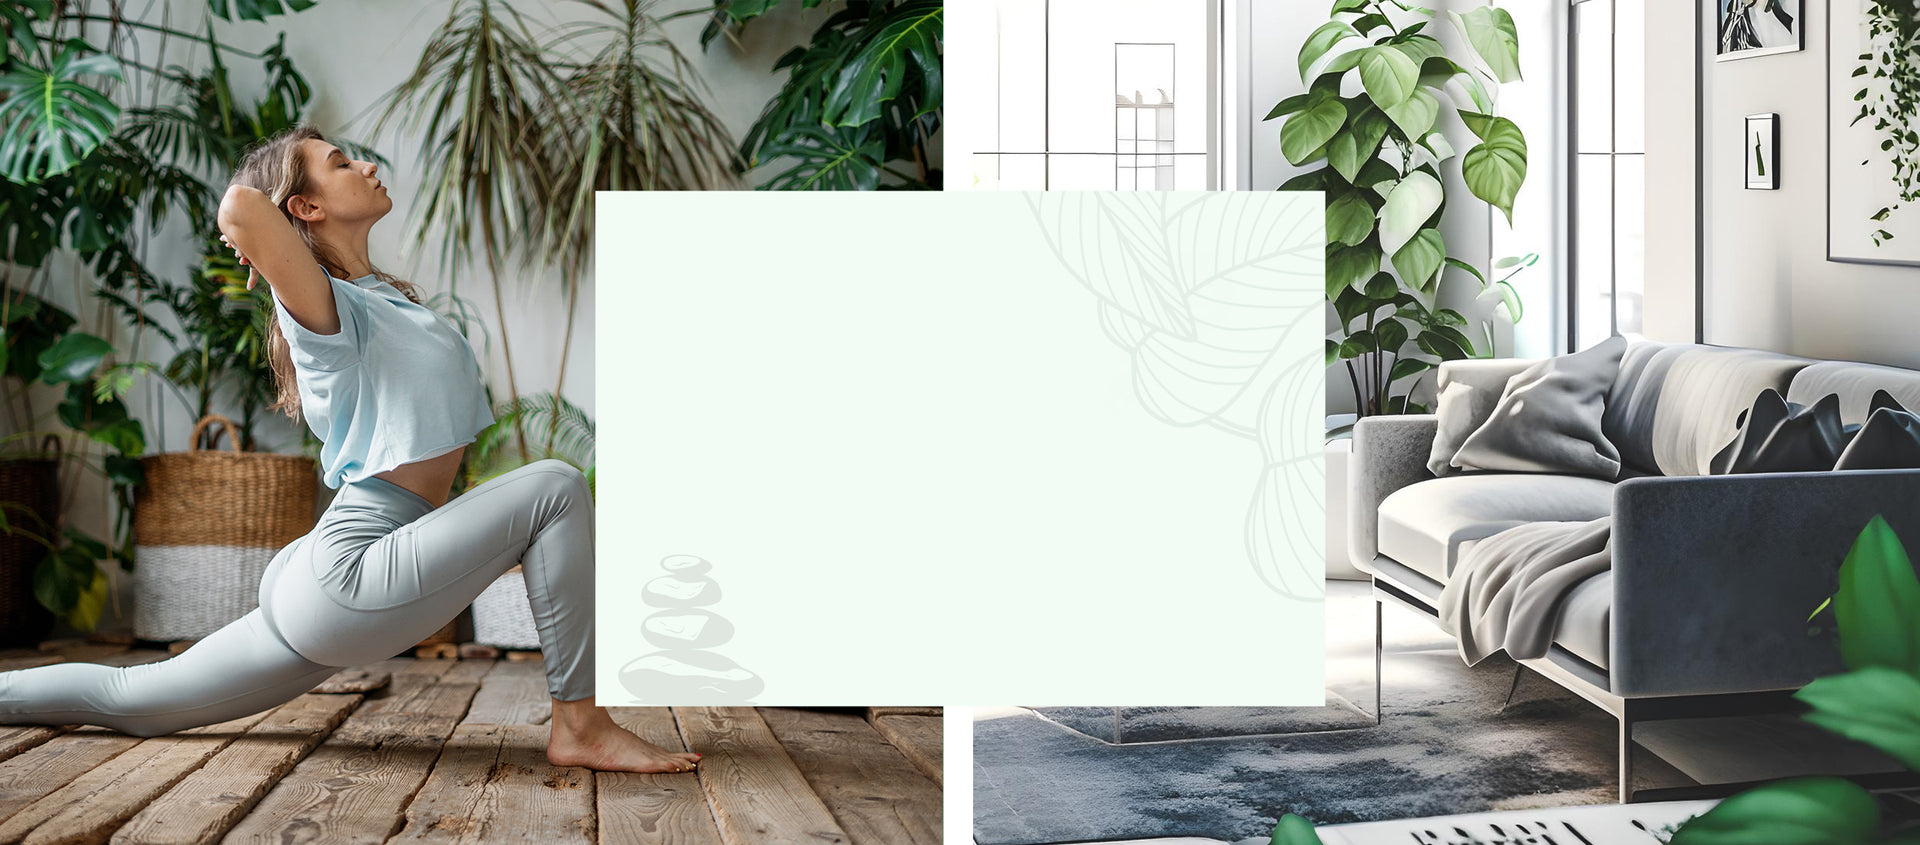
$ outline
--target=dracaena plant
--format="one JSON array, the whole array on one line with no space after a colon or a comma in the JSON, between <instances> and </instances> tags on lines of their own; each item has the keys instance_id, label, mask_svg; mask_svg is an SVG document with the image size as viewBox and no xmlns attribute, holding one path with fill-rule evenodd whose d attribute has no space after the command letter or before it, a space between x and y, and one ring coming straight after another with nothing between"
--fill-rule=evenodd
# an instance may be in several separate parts
<instances>
[{"instance_id":1,"label":"dracaena plant","mask_svg":"<svg viewBox=\"0 0 1920 845\"><path fill-rule=\"evenodd\" d=\"M1297 68L1308 92L1282 100L1266 118L1284 120L1280 132L1282 154L1295 166L1320 166L1287 182L1281 190L1324 190L1327 202L1326 293L1341 326L1326 342L1326 364L1345 363L1359 416L1424 411L1395 388L1443 361L1483 355L1464 331L1466 317L1439 304L1440 283L1450 268L1476 280L1480 293L1501 297L1510 317L1521 313L1512 286L1451 255L1439 224L1449 202L1442 169L1457 167L1473 196L1501 210L1511 223L1514 202L1527 171L1527 144L1517 124L1494 113L1498 84L1520 80L1517 33L1510 14L1492 5L1447 14L1474 58L1454 58L1430 30L1439 22L1433 10L1397 0L1335 0L1330 21L1313 31L1299 52ZM1456 119L1476 141L1461 156L1444 130Z\"/></svg>"},{"instance_id":2,"label":"dracaena plant","mask_svg":"<svg viewBox=\"0 0 1920 845\"><path fill-rule=\"evenodd\" d=\"M1889 217L1902 206L1920 200L1920 10L1912 0L1870 0L1867 12L1871 48L1857 57L1859 62L1851 77L1865 81L1853 98L1861 107L1851 124L1871 120L1873 131L1881 136L1880 150L1890 156L1894 168L1895 200L1872 215L1874 244L1879 247L1895 237L1885 226Z\"/></svg>"}]
</instances>

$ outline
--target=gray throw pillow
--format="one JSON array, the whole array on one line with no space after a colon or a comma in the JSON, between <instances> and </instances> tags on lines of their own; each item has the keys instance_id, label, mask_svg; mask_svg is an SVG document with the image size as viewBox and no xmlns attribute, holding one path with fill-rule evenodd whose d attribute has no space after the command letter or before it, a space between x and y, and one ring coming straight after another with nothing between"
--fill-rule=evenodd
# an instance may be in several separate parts
<instances>
[{"instance_id":1,"label":"gray throw pillow","mask_svg":"<svg viewBox=\"0 0 1920 845\"><path fill-rule=\"evenodd\" d=\"M1437 429L1426 468L1436 476L1445 476L1458 471L1450 463L1462 445L1492 414L1499 398L1498 393L1476 387L1461 381L1454 381L1441 390L1436 402Z\"/></svg>"},{"instance_id":2,"label":"gray throw pillow","mask_svg":"<svg viewBox=\"0 0 1920 845\"><path fill-rule=\"evenodd\" d=\"M1709 462L1710 473L1715 475L1775 472L1811 472L1832 469L1854 431L1841 422L1838 394L1829 394L1810 407L1789 403L1776 391L1770 388L1761 392L1750 409L1739 416L1736 437Z\"/></svg>"},{"instance_id":3,"label":"gray throw pillow","mask_svg":"<svg viewBox=\"0 0 1920 845\"><path fill-rule=\"evenodd\" d=\"M1874 394L1867 419L1833 466L1834 470L1882 469L1920 469L1920 414L1905 409L1884 389Z\"/></svg>"},{"instance_id":4,"label":"gray throw pillow","mask_svg":"<svg viewBox=\"0 0 1920 845\"><path fill-rule=\"evenodd\" d=\"M1471 435L1452 459L1452 465L1464 469L1559 473L1615 478L1620 470L1619 452L1601 433L1606 399L1628 342L1617 335L1585 351L1548 359L1532 366L1511 378L1486 423Z\"/></svg>"}]
</instances>

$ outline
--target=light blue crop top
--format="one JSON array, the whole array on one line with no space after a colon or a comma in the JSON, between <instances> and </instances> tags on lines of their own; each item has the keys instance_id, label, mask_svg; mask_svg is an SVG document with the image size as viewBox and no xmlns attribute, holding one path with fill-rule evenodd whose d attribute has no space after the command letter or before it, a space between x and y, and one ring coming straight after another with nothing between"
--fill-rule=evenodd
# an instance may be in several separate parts
<instances>
[{"instance_id":1,"label":"light blue crop top","mask_svg":"<svg viewBox=\"0 0 1920 845\"><path fill-rule=\"evenodd\" d=\"M341 331L330 335L315 334L288 315L275 289L276 317L291 349L303 413L309 428L323 443L319 459L325 483L333 489L409 463L444 454L470 442L494 420L484 393L478 363L465 338L448 319L370 275L348 281L330 277Z\"/></svg>"}]
</instances>

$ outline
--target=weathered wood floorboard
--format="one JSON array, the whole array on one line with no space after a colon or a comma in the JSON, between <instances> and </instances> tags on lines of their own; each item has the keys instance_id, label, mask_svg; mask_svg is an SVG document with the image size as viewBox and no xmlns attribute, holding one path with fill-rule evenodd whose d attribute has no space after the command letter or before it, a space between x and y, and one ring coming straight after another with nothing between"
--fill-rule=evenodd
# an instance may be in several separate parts
<instances>
[{"instance_id":1,"label":"weathered wood floorboard","mask_svg":"<svg viewBox=\"0 0 1920 845\"><path fill-rule=\"evenodd\" d=\"M266 717L118 829L110 841L116 845L199 845L216 841L244 817L277 782L340 724L362 702L359 695L317 695L308 693L271 711Z\"/></svg>"},{"instance_id":2,"label":"weathered wood floorboard","mask_svg":"<svg viewBox=\"0 0 1920 845\"><path fill-rule=\"evenodd\" d=\"M704 754L698 770L723 840L730 845L767 845L771 843L849 843L850 839L753 707L711 707L674 709L688 747Z\"/></svg>"},{"instance_id":3,"label":"weathered wood floorboard","mask_svg":"<svg viewBox=\"0 0 1920 845\"><path fill-rule=\"evenodd\" d=\"M34 845L75 845L107 842L113 831L268 716L271 710L233 720L145 740L130 750L97 767L0 824L0 843Z\"/></svg>"},{"instance_id":4,"label":"weathered wood floorboard","mask_svg":"<svg viewBox=\"0 0 1920 845\"><path fill-rule=\"evenodd\" d=\"M722 842L697 773L652 774L596 772L600 845L718 845ZM674 751L688 750L667 707L616 707L608 709L616 723L647 741Z\"/></svg>"},{"instance_id":5,"label":"weathered wood floorboard","mask_svg":"<svg viewBox=\"0 0 1920 845\"><path fill-rule=\"evenodd\" d=\"M758 711L855 845L926 845L942 841L942 790L878 733L863 717L851 714L764 707Z\"/></svg>"},{"instance_id":6,"label":"weathered wood floorboard","mask_svg":"<svg viewBox=\"0 0 1920 845\"><path fill-rule=\"evenodd\" d=\"M404 685L395 674L395 685L405 688L400 695L368 702L298 763L222 841L228 845L247 843L321 842L343 845L380 845L401 828L405 808L427 776L444 743L476 694L478 684L440 681L418 686Z\"/></svg>"},{"instance_id":7,"label":"weathered wood floorboard","mask_svg":"<svg viewBox=\"0 0 1920 845\"><path fill-rule=\"evenodd\" d=\"M427 781L406 810L406 825L393 842L465 843L469 845L510 842L594 845L596 838L593 772L583 768L551 766L545 759L546 729L531 725L466 724L455 728Z\"/></svg>"}]
</instances>

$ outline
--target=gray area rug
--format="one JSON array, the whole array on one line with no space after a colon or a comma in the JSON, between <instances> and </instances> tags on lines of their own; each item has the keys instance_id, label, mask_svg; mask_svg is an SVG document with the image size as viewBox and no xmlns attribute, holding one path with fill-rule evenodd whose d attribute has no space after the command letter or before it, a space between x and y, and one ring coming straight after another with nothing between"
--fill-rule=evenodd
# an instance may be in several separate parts
<instances>
[{"instance_id":1,"label":"gray area rug","mask_svg":"<svg viewBox=\"0 0 1920 845\"><path fill-rule=\"evenodd\" d=\"M1102 741L1089 734L1111 734L1112 708L1045 708L1089 730L1085 734L1031 711L974 722L974 835L980 845L1006 845L1183 836L1233 841L1268 834L1279 816L1291 811L1323 824L1492 810L1611 802L1616 793L1616 724L1612 718L1537 675L1525 675L1513 704L1502 711L1514 665L1500 657L1466 668L1450 642L1423 620L1389 610L1384 725L1319 733L1131 744L1139 736L1123 721L1124 746ZM1329 681L1338 696L1371 704L1371 609L1365 602L1329 599ZM1142 726L1168 737L1217 735L1220 721L1207 714L1182 725L1178 708L1139 712ZM1241 713L1255 723L1302 722L1299 708L1267 718Z\"/></svg>"},{"instance_id":2,"label":"gray area rug","mask_svg":"<svg viewBox=\"0 0 1920 845\"><path fill-rule=\"evenodd\" d=\"M1373 727L1373 715L1333 691L1328 692L1326 706L1316 708L1226 707L1129 707L1117 708L1069 707L1032 708L1041 716L1074 731L1105 742L1124 744L1283 734L1293 734Z\"/></svg>"}]
</instances>

